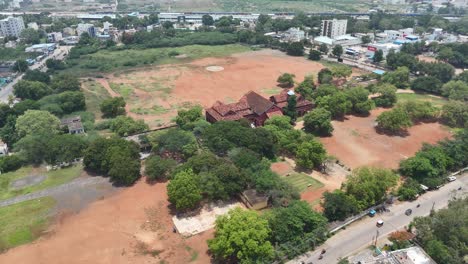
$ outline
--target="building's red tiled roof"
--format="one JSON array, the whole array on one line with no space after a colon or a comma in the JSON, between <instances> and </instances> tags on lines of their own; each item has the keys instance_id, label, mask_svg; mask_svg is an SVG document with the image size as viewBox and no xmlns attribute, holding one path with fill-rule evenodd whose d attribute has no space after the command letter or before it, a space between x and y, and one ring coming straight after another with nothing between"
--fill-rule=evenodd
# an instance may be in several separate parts
<instances>
[{"instance_id":1,"label":"building's red tiled roof","mask_svg":"<svg viewBox=\"0 0 468 264\"><path fill-rule=\"evenodd\" d=\"M240 99L240 102L245 102L255 114L260 115L261 115L270 109L270 108L275 104L257 93L252 91L251 91L246 94Z\"/></svg>"}]
</instances>

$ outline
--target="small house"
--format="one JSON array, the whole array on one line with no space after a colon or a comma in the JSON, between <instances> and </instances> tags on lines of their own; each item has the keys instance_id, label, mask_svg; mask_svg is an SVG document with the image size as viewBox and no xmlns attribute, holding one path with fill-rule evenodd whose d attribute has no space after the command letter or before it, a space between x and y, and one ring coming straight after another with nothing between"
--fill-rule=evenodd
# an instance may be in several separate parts
<instances>
[{"instance_id":1,"label":"small house","mask_svg":"<svg viewBox=\"0 0 468 264\"><path fill-rule=\"evenodd\" d=\"M249 208L256 210L260 210L265 208L268 207L268 196L260 193L258 192L254 189L250 189L245 191L240 194L240 197L243 203Z\"/></svg>"},{"instance_id":2,"label":"small house","mask_svg":"<svg viewBox=\"0 0 468 264\"><path fill-rule=\"evenodd\" d=\"M61 120L61 126L63 127L67 127L69 133L72 134L80 134L85 133L84 127L81 121L81 117L79 116L73 116L75 117L66 118Z\"/></svg>"}]
</instances>

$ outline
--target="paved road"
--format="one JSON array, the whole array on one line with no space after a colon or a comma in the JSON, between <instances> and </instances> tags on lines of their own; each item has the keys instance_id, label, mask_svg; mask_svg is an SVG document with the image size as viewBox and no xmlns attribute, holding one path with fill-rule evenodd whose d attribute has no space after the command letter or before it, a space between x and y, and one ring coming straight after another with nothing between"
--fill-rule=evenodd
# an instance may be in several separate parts
<instances>
[{"instance_id":1,"label":"paved road","mask_svg":"<svg viewBox=\"0 0 468 264\"><path fill-rule=\"evenodd\" d=\"M464 177L460 177L455 181L447 184L438 190L429 192L421 196L417 201L409 202L404 202L390 207L390 212L379 214L373 218L367 217L349 226L344 230L339 231L338 233L326 241L326 243L315 250L289 262L290 264L303 262L308 263L317 263L332 264L337 263L339 258L348 256L372 244L372 242L376 235L377 231L379 232L378 239L383 238L390 233L401 229L409 224L415 216L425 216L429 214L433 205L436 210L446 207L449 201L454 195L461 196L467 194L468 182L468 174L465 173ZM384 225L378 229L375 224L378 219L384 220ZM328 250L322 260L318 259L322 249ZM414 211L409 217L404 214L405 210L410 208ZM462 187L462 191L457 191L458 187ZM420 208L415 207L419 202Z\"/></svg>"},{"instance_id":2,"label":"paved road","mask_svg":"<svg viewBox=\"0 0 468 264\"><path fill-rule=\"evenodd\" d=\"M48 59L52 58L56 59L63 60L68 53L71 48L70 46L61 46L55 50L49 56L45 58L40 62L33 65L28 68L32 70L39 69L42 71L46 71L45 61ZM9 96L11 95L13 91L13 87L17 82L23 78L23 74L19 75L4 87L0 89L0 102L7 103L8 103Z\"/></svg>"}]
</instances>

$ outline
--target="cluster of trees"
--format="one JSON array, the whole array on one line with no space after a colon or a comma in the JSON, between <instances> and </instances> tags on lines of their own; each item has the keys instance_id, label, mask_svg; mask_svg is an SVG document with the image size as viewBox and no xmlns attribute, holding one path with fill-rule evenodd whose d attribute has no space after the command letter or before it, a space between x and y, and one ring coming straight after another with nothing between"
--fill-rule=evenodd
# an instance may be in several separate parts
<instances>
[{"instance_id":1,"label":"cluster of trees","mask_svg":"<svg viewBox=\"0 0 468 264\"><path fill-rule=\"evenodd\" d=\"M332 192L328 192L324 193L324 200L322 204L324 210L324 214L329 221L342 220L365 209L384 201L389 190L390 190L397 185L398 177L392 170L370 167L362 167L354 170L352 173L343 184L341 190L336 190Z\"/></svg>"},{"instance_id":2,"label":"cluster of trees","mask_svg":"<svg viewBox=\"0 0 468 264\"><path fill-rule=\"evenodd\" d=\"M378 116L376 120L377 122L378 128L391 133L395 133L404 131L415 123L425 121L435 121L439 114L439 110L435 107L429 102L417 101L409 101L396 105L398 106L389 111L384 112Z\"/></svg>"},{"instance_id":3,"label":"cluster of trees","mask_svg":"<svg viewBox=\"0 0 468 264\"><path fill-rule=\"evenodd\" d=\"M423 217L416 217L411 225L416 231L416 239L422 246L427 253L438 263L445 263L450 264L463 263L466 256L466 243L467 238L465 230L468 228L468 198L453 200L449 202L448 208L433 212L429 216Z\"/></svg>"},{"instance_id":4,"label":"cluster of trees","mask_svg":"<svg viewBox=\"0 0 468 264\"><path fill-rule=\"evenodd\" d=\"M326 218L320 214L311 209L310 205L303 201L296 201L287 207L275 208L262 216L253 211L246 211L238 208L231 211L227 215L219 217L216 222L216 226L215 237L208 241L209 249L218 261L226 262L247 263L265 263L274 261L275 259L280 260L286 257L290 258L307 251L326 240Z\"/></svg>"},{"instance_id":5,"label":"cluster of trees","mask_svg":"<svg viewBox=\"0 0 468 264\"><path fill-rule=\"evenodd\" d=\"M140 161L139 148L136 143L119 138L114 137L110 138L104 138L100 137L90 143L88 147L84 150L83 163L86 169L93 172L109 176L114 183L120 185L130 185L140 178Z\"/></svg>"},{"instance_id":6,"label":"cluster of trees","mask_svg":"<svg viewBox=\"0 0 468 264\"><path fill-rule=\"evenodd\" d=\"M410 178L421 184L423 184L430 188L435 188L440 185L446 180L447 172L450 171L454 171L468 165L468 143L468 133L467 129L464 129L456 134L453 139L447 139L439 142L438 144L434 145L425 144L414 156L402 161L400 164L400 173L405 176ZM414 195L406 195L407 199L411 199L413 197L418 193L419 189L414 187L418 185L409 183L403 188L410 189L401 192L407 192L411 191Z\"/></svg>"}]
</instances>

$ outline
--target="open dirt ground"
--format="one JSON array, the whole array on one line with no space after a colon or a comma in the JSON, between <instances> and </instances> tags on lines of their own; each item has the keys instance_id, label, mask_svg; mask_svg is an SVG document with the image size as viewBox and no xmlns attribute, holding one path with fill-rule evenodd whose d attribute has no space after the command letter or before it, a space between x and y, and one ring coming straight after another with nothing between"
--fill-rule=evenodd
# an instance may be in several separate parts
<instances>
[{"instance_id":1,"label":"open dirt ground","mask_svg":"<svg viewBox=\"0 0 468 264\"><path fill-rule=\"evenodd\" d=\"M49 233L35 242L12 249L0 256L0 263L35 264L91 263L96 264L103 263L130 263L134 264L143 263L168 263L209 263L210 259L206 252L207 248L206 240L213 237L213 229L187 239L178 234L172 232L172 222L168 204L165 183L150 185L141 180L135 186L127 188L112 196L96 202L77 214L59 219Z\"/></svg>"},{"instance_id":2,"label":"open dirt ground","mask_svg":"<svg viewBox=\"0 0 468 264\"><path fill-rule=\"evenodd\" d=\"M443 139L451 136L450 132L438 123L427 123L417 124L408 129L408 135L404 136L391 136L377 133L375 129L375 120L380 113L388 110L382 109L376 109L371 111L371 115L367 117L347 116L345 121L332 121L334 129L332 137L320 138L328 153L336 157L348 167L353 168L365 165L372 165L394 169L398 168L399 161L410 157L419 150L424 142L433 144Z\"/></svg>"},{"instance_id":3,"label":"open dirt ground","mask_svg":"<svg viewBox=\"0 0 468 264\"><path fill-rule=\"evenodd\" d=\"M286 72L295 74L298 82L302 81L305 76L311 74L316 75L324 67L321 63L308 60L302 57L290 57L279 51L267 49L235 54L227 57L199 59L189 63L168 65L132 71L114 73L97 80L113 96L123 95L127 102L127 113L134 118L144 119L152 127L161 126L171 122L172 118L176 116L178 109L185 108L195 104L199 104L206 108L210 106L218 100L228 103L236 101L248 91L253 90L267 97L282 90L277 86L276 80L279 75ZM211 66L218 66L225 69L218 71L210 71L206 68Z\"/></svg>"}]
</instances>

